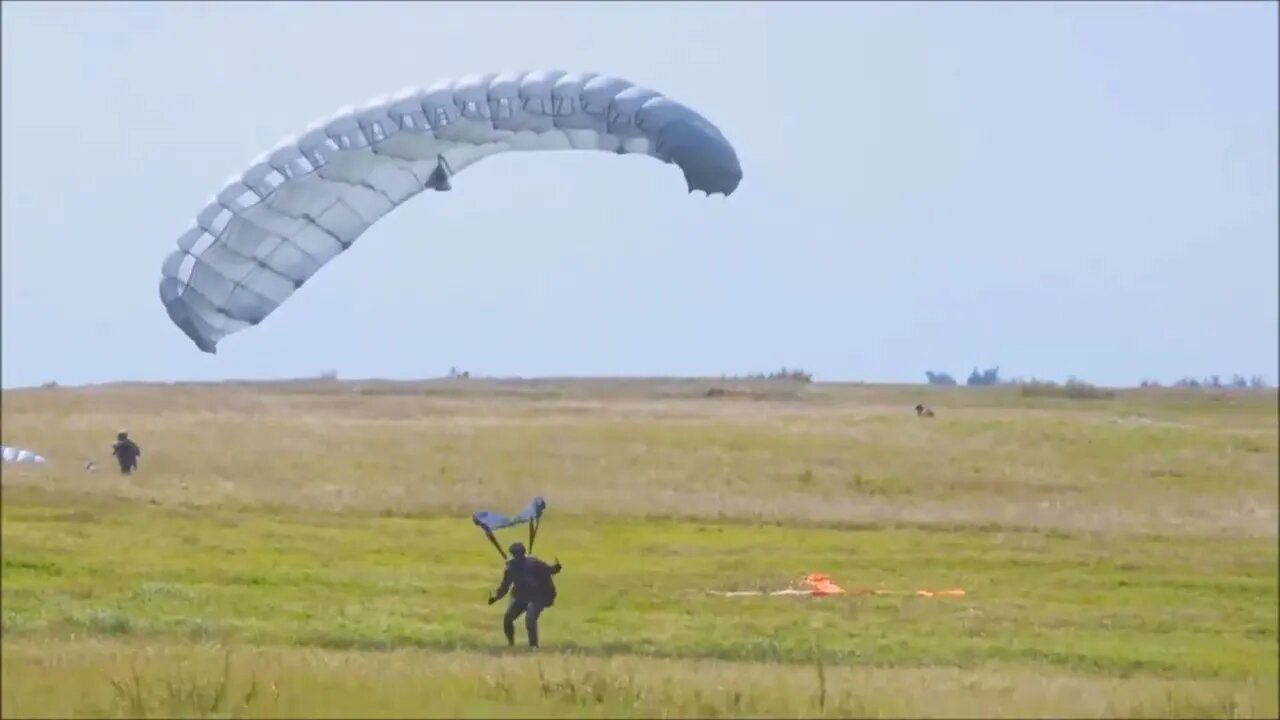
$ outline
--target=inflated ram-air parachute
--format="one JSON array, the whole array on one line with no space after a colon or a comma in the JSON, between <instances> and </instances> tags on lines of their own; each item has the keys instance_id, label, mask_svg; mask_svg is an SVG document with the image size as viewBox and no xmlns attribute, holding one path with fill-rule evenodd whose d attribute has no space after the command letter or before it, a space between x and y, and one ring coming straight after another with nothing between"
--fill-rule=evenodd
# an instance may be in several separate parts
<instances>
[{"instance_id":1,"label":"inflated ram-air parachute","mask_svg":"<svg viewBox=\"0 0 1280 720\"><path fill-rule=\"evenodd\" d=\"M196 217L195 225L177 239L178 249L163 262L159 295L171 319L201 350L213 354L221 338L261 322L321 268L348 249L363 232L396 207L425 190L448 191L451 177L486 157L502 152L585 150L646 155L681 168L689 191L730 195L743 177L735 149L716 126L691 108L620 79L589 73L531 71L476 75L375 99L358 109L347 107L259 157L240 175L233 178Z\"/></svg>"}]
</instances>

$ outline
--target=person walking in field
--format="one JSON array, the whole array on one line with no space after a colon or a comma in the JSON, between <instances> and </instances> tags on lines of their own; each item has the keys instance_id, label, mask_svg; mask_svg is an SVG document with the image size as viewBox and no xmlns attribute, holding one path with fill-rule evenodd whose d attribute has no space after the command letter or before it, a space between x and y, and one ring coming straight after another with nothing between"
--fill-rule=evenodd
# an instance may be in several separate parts
<instances>
[{"instance_id":1,"label":"person walking in field","mask_svg":"<svg viewBox=\"0 0 1280 720\"><path fill-rule=\"evenodd\" d=\"M138 468L138 459L142 453L140 446L129 438L126 430L120 430L117 435L117 441L113 446L113 454L117 459L122 474L127 475Z\"/></svg>"},{"instance_id":2,"label":"person walking in field","mask_svg":"<svg viewBox=\"0 0 1280 720\"><path fill-rule=\"evenodd\" d=\"M515 645L515 620L524 613L528 642L531 648L538 648L538 620L543 610L552 606L556 597L556 590L552 576L559 573L562 568L558 558L552 566L533 556L527 556L524 545L518 541L509 546L510 558L505 564L503 577L499 586L489 597L490 606L502 598L511 590L511 598L503 617L503 629L510 647Z\"/></svg>"}]
</instances>

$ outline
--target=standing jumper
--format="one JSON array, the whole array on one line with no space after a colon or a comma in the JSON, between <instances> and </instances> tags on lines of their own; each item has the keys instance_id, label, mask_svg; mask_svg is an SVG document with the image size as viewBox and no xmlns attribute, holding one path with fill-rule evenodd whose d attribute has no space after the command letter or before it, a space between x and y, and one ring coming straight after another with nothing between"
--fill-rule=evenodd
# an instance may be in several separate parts
<instances>
[{"instance_id":1,"label":"standing jumper","mask_svg":"<svg viewBox=\"0 0 1280 720\"><path fill-rule=\"evenodd\" d=\"M138 459L142 453L140 446L128 438L128 431L121 430L117 435L117 441L113 446L113 455L117 458L121 473L127 475L138 468Z\"/></svg>"},{"instance_id":2,"label":"standing jumper","mask_svg":"<svg viewBox=\"0 0 1280 720\"><path fill-rule=\"evenodd\" d=\"M559 573L562 567L558 559L552 566L533 556L526 556L524 544L515 541L509 548L511 558L507 561L500 585L489 597L489 605L497 602L511 590L511 599L503 616L503 629L510 646L515 644L515 620L524 613L529 647L538 648L538 620L542 611L552 606L556 597L556 590L552 576Z\"/></svg>"}]
</instances>

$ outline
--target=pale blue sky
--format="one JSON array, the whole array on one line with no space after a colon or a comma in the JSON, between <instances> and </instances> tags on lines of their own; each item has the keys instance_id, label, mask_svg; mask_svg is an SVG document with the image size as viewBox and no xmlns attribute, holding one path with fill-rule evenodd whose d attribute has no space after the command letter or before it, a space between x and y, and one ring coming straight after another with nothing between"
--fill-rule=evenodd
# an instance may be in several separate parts
<instances>
[{"instance_id":1,"label":"pale blue sky","mask_svg":"<svg viewBox=\"0 0 1280 720\"><path fill-rule=\"evenodd\" d=\"M1007 375L1129 384L1144 378L1263 373L1274 382L1277 364L1277 7L1275 3L883 4L335 4L3 3L3 385L306 376L334 368L344 377L435 377L454 366L489 375L714 375L801 366L828 380L921 381L927 368L964 377L972 367L999 364ZM170 322L157 296L160 263L209 197L259 153L343 105L469 72L555 67L617 75L689 104L715 122L738 148L745 180L729 199L686 195L679 169L645 158L596 153L506 154L465 170L448 194L424 193L386 217L261 325L224 339L216 356L202 353Z\"/></svg>"}]
</instances>

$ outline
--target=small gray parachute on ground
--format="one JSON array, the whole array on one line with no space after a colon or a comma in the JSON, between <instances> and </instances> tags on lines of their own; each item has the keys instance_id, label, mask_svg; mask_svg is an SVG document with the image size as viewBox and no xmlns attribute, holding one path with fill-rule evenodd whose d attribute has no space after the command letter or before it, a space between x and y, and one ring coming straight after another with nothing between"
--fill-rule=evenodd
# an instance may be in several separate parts
<instances>
[{"instance_id":1,"label":"small gray parachute on ground","mask_svg":"<svg viewBox=\"0 0 1280 720\"><path fill-rule=\"evenodd\" d=\"M9 446L0 446L0 453L5 463L34 464L44 464L48 462L46 458L30 450Z\"/></svg>"}]
</instances>

